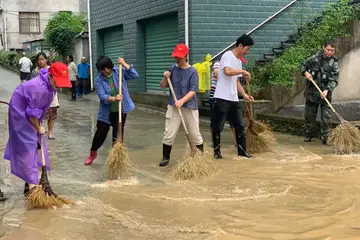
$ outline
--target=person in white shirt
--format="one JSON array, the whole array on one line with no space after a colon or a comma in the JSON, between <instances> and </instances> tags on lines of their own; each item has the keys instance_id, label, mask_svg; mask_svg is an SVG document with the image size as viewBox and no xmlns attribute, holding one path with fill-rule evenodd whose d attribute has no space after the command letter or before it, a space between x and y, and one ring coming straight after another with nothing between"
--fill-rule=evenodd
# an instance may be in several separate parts
<instances>
[{"instance_id":1,"label":"person in white shirt","mask_svg":"<svg viewBox=\"0 0 360 240\"><path fill-rule=\"evenodd\" d=\"M26 57L26 53L24 51L23 53L23 57L19 60L20 78L21 82L23 82L31 79L31 68L33 65L30 59Z\"/></svg>"},{"instance_id":2,"label":"person in white shirt","mask_svg":"<svg viewBox=\"0 0 360 240\"><path fill-rule=\"evenodd\" d=\"M248 53L254 44L253 39L249 36L244 34L244 35L238 38L236 42L236 47L232 50L224 53L220 61L220 65L218 75L217 85L214 96L214 111L213 124L214 132L213 136L214 158L217 159L222 159L220 148L221 139L220 136L227 118L231 121L235 129L238 154L240 156L249 158L253 157L246 151L246 138L241 107L239 101L238 92L242 95L245 101L253 102L254 98L246 94L238 78L242 76L248 81L250 81L250 73L242 69L242 61L239 59Z\"/></svg>"}]
</instances>

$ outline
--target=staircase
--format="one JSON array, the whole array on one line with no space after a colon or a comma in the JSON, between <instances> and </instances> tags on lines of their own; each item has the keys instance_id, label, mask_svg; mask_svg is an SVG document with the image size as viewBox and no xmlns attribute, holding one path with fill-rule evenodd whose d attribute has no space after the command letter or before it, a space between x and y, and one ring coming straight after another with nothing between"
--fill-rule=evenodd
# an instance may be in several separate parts
<instances>
[{"instance_id":1,"label":"staircase","mask_svg":"<svg viewBox=\"0 0 360 240\"><path fill-rule=\"evenodd\" d=\"M265 53L263 54L263 58L255 61L256 65L260 67L265 65L271 62L283 54L286 49L291 47L295 45L296 41L298 40L301 35L302 31L311 25L313 26L320 23L322 19L322 16L319 16L308 23L304 26L299 28L295 34L289 36L287 41L281 41L280 46L274 47L271 52Z\"/></svg>"}]
</instances>

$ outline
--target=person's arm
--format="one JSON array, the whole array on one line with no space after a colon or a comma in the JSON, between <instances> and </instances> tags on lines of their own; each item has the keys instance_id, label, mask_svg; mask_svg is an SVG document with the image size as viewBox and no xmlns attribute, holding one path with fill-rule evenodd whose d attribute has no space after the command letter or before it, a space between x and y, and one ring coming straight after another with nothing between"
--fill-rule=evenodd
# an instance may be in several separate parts
<instances>
[{"instance_id":1,"label":"person's arm","mask_svg":"<svg viewBox=\"0 0 360 240\"><path fill-rule=\"evenodd\" d=\"M302 62L301 67L301 74L306 77L305 78L309 80L312 76L310 72L311 72L311 67L312 57L309 58Z\"/></svg>"},{"instance_id":2,"label":"person's arm","mask_svg":"<svg viewBox=\"0 0 360 240\"><path fill-rule=\"evenodd\" d=\"M111 104L111 103L116 101L116 97L113 97L108 94L105 93L103 86L101 83L102 80L98 76L95 82L95 89L98 96L101 102L103 102L105 104Z\"/></svg>"},{"instance_id":3,"label":"person's arm","mask_svg":"<svg viewBox=\"0 0 360 240\"><path fill-rule=\"evenodd\" d=\"M328 79L328 86L326 86L326 90L330 91L334 91L338 84L338 80L340 72L340 70L339 66L338 61L335 61L333 65L332 70Z\"/></svg>"},{"instance_id":4,"label":"person's arm","mask_svg":"<svg viewBox=\"0 0 360 240\"><path fill-rule=\"evenodd\" d=\"M39 119L35 118L30 118L28 119L31 125L35 128L36 132L40 133L41 131L39 121Z\"/></svg>"},{"instance_id":5,"label":"person's arm","mask_svg":"<svg viewBox=\"0 0 360 240\"><path fill-rule=\"evenodd\" d=\"M232 68L232 57L231 55L226 53L226 54L223 55L220 61L220 64L223 70L225 75L228 76L237 76L242 74L245 76L249 76L249 74L247 71L240 69L236 69Z\"/></svg>"},{"instance_id":6,"label":"person's arm","mask_svg":"<svg viewBox=\"0 0 360 240\"><path fill-rule=\"evenodd\" d=\"M239 93L243 96L244 100L246 100L252 102L254 101L254 99L251 95L250 97L248 94L247 95L243 87L240 82L240 80L238 80L237 83L237 89Z\"/></svg>"},{"instance_id":7,"label":"person's arm","mask_svg":"<svg viewBox=\"0 0 360 240\"><path fill-rule=\"evenodd\" d=\"M123 58L119 58L117 63L123 67L123 75L125 80L133 80L139 77L139 75L137 71L135 69L132 64L130 66Z\"/></svg>"},{"instance_id":8,"label":"person's arm","mask_svg":"<svg viewBox=\"0 0 360 240\"><path fill-rule=\"evenodd\" d=\"M76 65L73 61L71 65L71 66L76 75L78 75L78 70Z\"/></svg>"},{"instance_id":9,"label":"person's arm","mask_svg":"<svg viewBox=\"0 0 360 240\"><path fill-rule=\"evenodd\" d=\"M20 59L19 62L19 69L21 69L22 61L22 59Z\"/></svg>"}]
</instances>

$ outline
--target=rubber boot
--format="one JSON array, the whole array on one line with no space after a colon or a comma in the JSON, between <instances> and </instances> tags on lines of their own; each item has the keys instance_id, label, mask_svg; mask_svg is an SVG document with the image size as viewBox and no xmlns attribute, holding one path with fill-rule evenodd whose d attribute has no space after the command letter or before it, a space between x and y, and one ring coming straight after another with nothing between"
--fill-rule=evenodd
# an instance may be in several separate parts
<instances>
[{"instance_id":1,"label":"rubber boot","mask_svg":"<svg viewBox=\"0 0 360 240\"><path fill-rule=\"evenodd\" d=\"M0 201L5 201L7 198L1 190L0 188Z\"/></svg>"},{"instance_id":2,"label":"rubber boot","mask_svg":"<svg viewBox=\"0 0 360 240\"><path fill-rule=\"evenodd\" d=\"M198 145L196 145L197 150L198 149L202 152L204 152L204 145L202 144Z\"/></svg>"},{"instance_id":3,"label":"rubber boot","mask_svg":"<svg viewBox=\"0 0 360 240\"><path fill-rule=\"evenodd\" d=\"M163 158L160 163L159 165L160 167L164 167L164 166L168 165L168 164L170 160L170 153L171 155L172 146L164 144L163 145Z\"/></svg>"},{"instance_id":4,"label":"rubber boot","mask_svg":"<svg viewBox=\"0 0 360 240\"><path fill-rule=\"evenodd\" d=\"M311 142L312 138L308 136L305 136L304 138L304 142Z\"/></svg>"},{"instance_id":5,"label":"rubber boot","mask_svg":"<svg viewBox=\"0 0 360 240\"><path fill-rule=\"evenodd\" d=\"M320 138L323 144L326 145L327 145L328 137L327 136L323 136Z\"/></svg>"},{"instance_id":6,"label":"rubber boot","mask_svg":"<svg viewBox=\"0 0 360 240\"><path fill-rule=\"evenodd\" d=\"M220 149L221 138L220 137L220 133L215 133L214 131L213 138L214 154L214 158L217 159L222 159L222 157Z\"/></svg>"},{"instance_id":7,"label":"rubber boot","mask_svg":"<svg viewBox=\"0 0 360 240\"><path fill-rule=\"evenodd\" d=\"M84 162L85 165L91 165L93 162L97 157L97 152L95 151L91 151L89 156Z\"/></svg>"},{"instance_id":8,"label":"rubber boot","mask_svg":"<svg viewBox=\"0 0 360 240\"><path fill-rule=\"evenodd\" d=\"M28 196L27 195L29 191L29 187L28 183L25 183L23 195L24 193L24 196Z\"/></svg>"},{"instance_id":9,"label":"rubber boot","mask_svg":"<svg viewBox=\"0 0 360 240\"><path fill-rule=\"evenodd\" d=\"M237 137L236 141L237 139L237 144L238 156L241 156L249 158L253 157L246 151L246 137L244 136L237 136L236 139Z\"/></svg>"}]
</instances>

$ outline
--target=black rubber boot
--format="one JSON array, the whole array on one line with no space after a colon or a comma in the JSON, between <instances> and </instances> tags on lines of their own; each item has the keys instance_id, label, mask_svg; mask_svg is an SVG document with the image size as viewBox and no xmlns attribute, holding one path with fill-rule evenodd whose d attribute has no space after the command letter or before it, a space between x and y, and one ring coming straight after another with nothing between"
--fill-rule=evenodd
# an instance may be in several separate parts
<instances>
[{"instance_id":1,"label":"black rubber boot","mask_svg":"<svg viewBox=\"0 0 360 240\"><path fill-rule=\"evenodd\" d=\"M202 144L200 145L196 145L197 149L198 149L202 152L204 152L204 145Z\"/></svg>"},{"instance_id":2,"label":"black rubber boot","mask_svg":"<svg viewBox=\"0 0 360 240\"><path fill-rule=\"evenodd\" d=\"M221 138L220 137L220 133L215 133L214 131L213 138L213 142L214 154L214 158L217 159L222 159L222 157L220 149Z\"/></svg>"},{"instance_id":3,"label":"black rubber boot","mask_svg":"<svg viewBox=\"0 0 360 240\"><path fill-rule=\"evenodd\" d=\"M169 161L170 161L170 157L172 146L171 146L164 144L163 145L163 158L160 163L159 165L160 167L164 167L164 166L168 165Z\"/></svg>"},{"instance_id":4,"label":"black rubber boot","mask_svg":"<svg viewBox=\"0 0 360 240\"><path fill-rule=\"evenodd\" d=\"M326 145L327 145L328 137L327 136L323 136L320 138L323 144Z\"/></svg>"},{"instance_id":5,"label":"black rubber boot","mask_svg":"<svg viewBox=\"0 0 360 240\"><path fill-rule=\"evenodd\" d=\"M308 136L305 136L304 138L304 142L311 142L312 138Z\"/></svg>"},{"instance_id":6,"label":"black rubber boot","mask_svg":"<svg viewBox=\"0 0 360 240\"><path fill-rule=\"evenodd\" d=\"M0 201L5 201L7 198L1 190L0 188Z\"/></svg>"},{"instance_id":7,"label":"black rubber boot","mask_svg":"<svg viewBox=\"0 0 360 240\"><path fill-rule=\"evenodd\" d=\"M28 183L25 183L24 190L23 194L26 196L27 195L29 191L29 187Z\"/></svg>"},{"instance_id":8,"label":"black rubber boot","mask_svg":"<svg viewBox=\"0 0 360 240\"><path fill-rule=\"evenodd\" d=\"M244 156L242 157L252 158L252 156L247 152L246 151L246 137L244 136L237 136L237 144L238 156Z\"/></svg>"}]
</instances>

